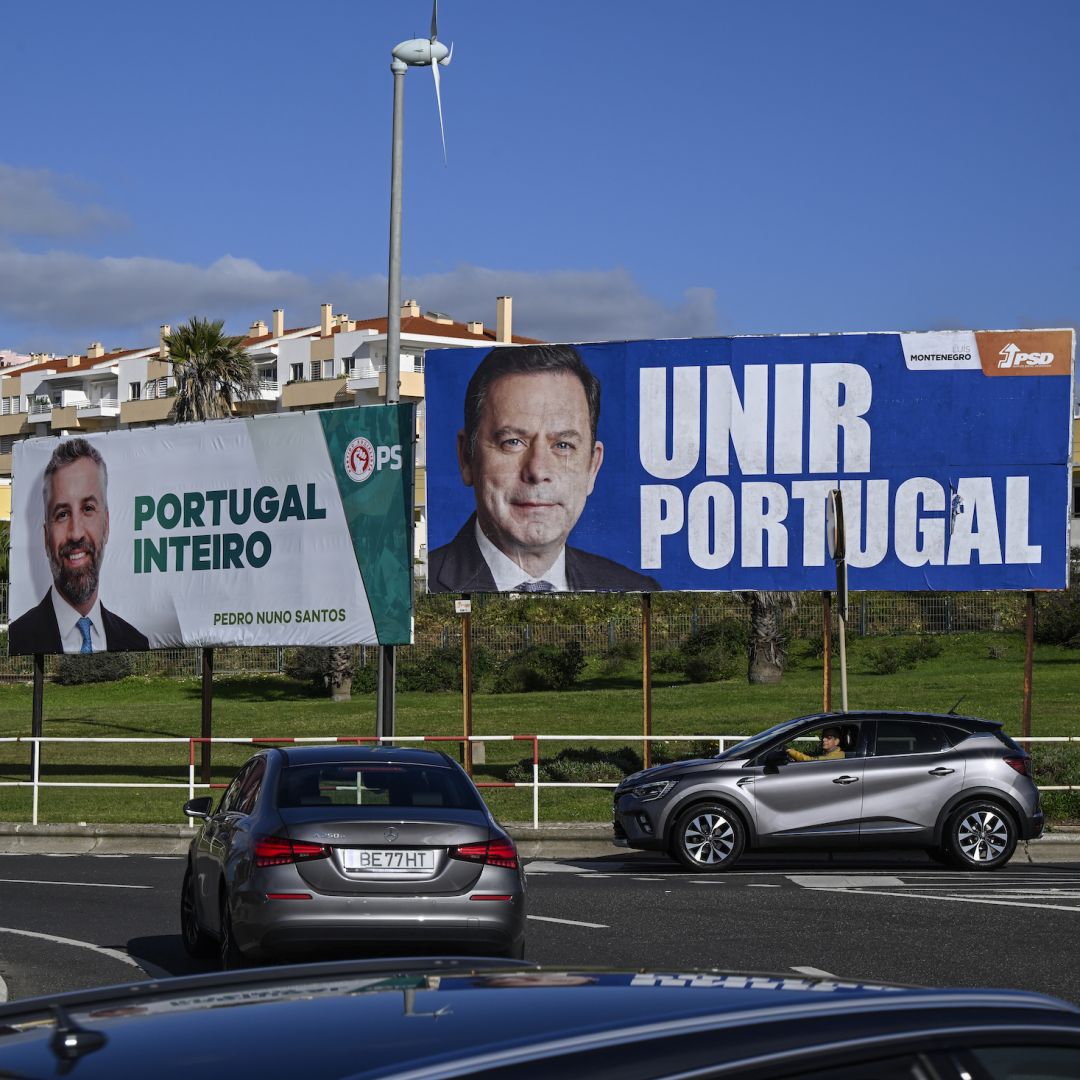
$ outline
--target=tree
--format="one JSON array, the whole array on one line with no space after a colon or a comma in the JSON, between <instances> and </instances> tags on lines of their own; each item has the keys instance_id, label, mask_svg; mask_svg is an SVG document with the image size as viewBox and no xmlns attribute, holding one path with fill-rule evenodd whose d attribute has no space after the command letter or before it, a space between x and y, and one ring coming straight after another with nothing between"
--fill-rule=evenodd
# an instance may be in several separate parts
<instances>
[{"instance_id":1,"label":"tree","mask_svg":"<svg viewBox=\"0 0 1080 1080\"><path fill-rule=\"evenodd\" d=\"M783 609L794 610L797 602L795 592L754 592L743 595L750 605L750 630L748 680L751 684L774 684L780 682L786 662L786 636L783 629Z\"/></svg>"},{"instance_id":2,"label":"tree","mask_svg":"<svg viewBox=\"0 0 1080 1080\"><path fill-rule=\"evenodd\" d=\"M258 384L252 359L242 346L243 337L223 334L223 320L210 321L193 316L187 324L179 327L163 339L169 353L177 386L174 413L176 422L209 420L231 416L234 402L250 398L256 393Z\"/></svg>"}]
</instances>

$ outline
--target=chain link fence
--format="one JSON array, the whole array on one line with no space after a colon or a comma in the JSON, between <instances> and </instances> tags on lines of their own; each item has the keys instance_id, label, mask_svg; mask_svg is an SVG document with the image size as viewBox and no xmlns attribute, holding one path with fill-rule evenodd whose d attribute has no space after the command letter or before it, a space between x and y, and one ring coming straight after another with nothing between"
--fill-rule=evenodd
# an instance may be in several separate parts
<instances>
[{"instance_id":1,"label":"chain link fence","mask_svg":"<svg viewBox=\"0 0 1080 1080\"><path fill-rule=\"evenodd\" d=\"M913 594L871 593L853 594L849 604L848 633L859 636L881 636L1016 631L1023 629L1024 594L987 592L959 594ZM601 656L621 646L632 647L641 644L640 618L622 618L584 624L568 624L537 622L502 625L485 624L482 610L473 613L472 644L502 658L534 645L561 645L572 640L579 643L585 656ZM749 623L749 607L735 594L710 595L708 605L688 614L652 613L652 647L658 651L676 647L701 627L727 619ZM292 649L280 647L215 648L215 675L284 673ZM134 674L142 676L199 677L202 672L202 650L195 648L129 654ZM797 594L796 607L783 613L784 629L789 638L816 639L822 634L822 607L820 593ZM461 648L461 619L449 615L435 626L429 622L417 631L416 644L409 649L414 660L441 647ZM31 679L31 657L7 657L5 641L0 651L0 679ZM374 647L355 646L357 661L362 665L375 662L376 651ZM0 624L6 624L7 585L0 586ZM46 657L46 675L54 674L59 657Z\"/></svg>"}]
</instances>

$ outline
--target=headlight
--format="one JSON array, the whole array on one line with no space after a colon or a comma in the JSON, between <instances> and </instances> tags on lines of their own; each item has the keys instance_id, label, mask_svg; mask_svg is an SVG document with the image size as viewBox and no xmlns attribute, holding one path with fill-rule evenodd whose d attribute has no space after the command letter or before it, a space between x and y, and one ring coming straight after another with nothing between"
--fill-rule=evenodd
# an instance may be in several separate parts
<instances>
[{"instance_id":1,"label":"headlight","mask_svg":"<svg viewBox=\"0 0 1080 1080\"><path fill-rule=\"evenodd\" d=\"M666 780L637 786L631 789L631 794L641 801L652 801L666 796L676 784L676 780Z\"/></svg>"}]
</instances>

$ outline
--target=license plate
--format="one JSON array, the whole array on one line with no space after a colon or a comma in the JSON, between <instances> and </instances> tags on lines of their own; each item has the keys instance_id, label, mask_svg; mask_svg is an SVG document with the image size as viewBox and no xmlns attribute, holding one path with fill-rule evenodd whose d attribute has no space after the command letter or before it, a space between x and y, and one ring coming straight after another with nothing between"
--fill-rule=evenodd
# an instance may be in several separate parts
<instances>
[{"instance_id":1,"label":"license plate","mask_svg":"<svg viewBox=\"0 0 1080 1080\"><path fill-rule=\"evenodd\" d=\"M428 849L343 849L342 854L343 866L347 871L357 873L386 873L429 874L435 871L435 851Z\"/></svg>"}]
</instances>

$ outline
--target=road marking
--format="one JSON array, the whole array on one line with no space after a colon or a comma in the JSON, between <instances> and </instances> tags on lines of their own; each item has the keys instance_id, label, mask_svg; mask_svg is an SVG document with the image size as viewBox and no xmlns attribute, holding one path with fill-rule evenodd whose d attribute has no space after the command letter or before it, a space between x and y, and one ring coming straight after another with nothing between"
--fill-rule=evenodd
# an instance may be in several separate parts
<instances>
[{"instance_id":1,"label":"road marking","mask_svg":"<svg viewBox=\"0 0 1080 1080\"><path fill-rule=\"evenodd\" d=\"M577 926L589 928L605 929L611 928L608 925L582 921L577 921L551 917L546 917L534 915L528 915L527 918L531 920L540 921L557 924Z\"/></svg>"},{"instance_id":2,"label":"road marking","mask_svg":"<svg viewBox=\"0 0 1080 1080\"><path fill-rule=\"evenodd\" d=\"M970 896L958 896L927 893L897 892L877 891L870 893L861 892L857 890L838 889L834 891L846 892L852 895L869 895L928 899L945 901L1054 910L1080 912L1080 905L1061 905L1029 902Z\"/></svg>"},{"instance_id":3,"label":"road marking","mask_svg":"<svg viewBox=\"0 0 1080 1080\"><path fill-rule=\"evenodd\" d=\"M668 879L658 876L638 876L630 878L632 880L642 882L649 882L664 881Z\"/></svg>"},{"instance_id":4,"label":"road marking","mask_svg":"<svg viewBox=\"0 0 1080 1080\"><path fill-rule=\"evenodd\" d=\"M829 979L837 979L840 977L816 967L808 966L792 966L791 970L804 975Z\"/></svg>"},{"instance_id":5,"label":"road marking","mask_svg":"<svg viewBox=\"0 0 1080 1080\"><path fill-rule=\"evenodd\" d=\"M816 889L843 888L858 888L884 886L895 887L903 887L904 883L899 877L882 877L866 875L826 874L814 874L812 875L789 875L789 880L804 888Z\"/></svg>"},{"instance_id":6,"label":"road marking","mask_svg":"<svg viewBox=\"0 0 1080 1080\"><path fill-rule=\"evenodd\" d=\"M87 949L117 960L141 970L139 963L126 953L121 951L83 941L42 933L6 927L0 927L0 933L6 933L78 947Z\"/></svg>"},{"instance_id":7,"label":"road marking","mask_svg":"<svg viewBox=\"0 0 1080 1080\"><path fill-rule=\"evenodd\" d=\"M689 881L689 884L698 885L722 885L727 883L721 879L710 878L712 879L694 880Z\"/></svg>"},{"instance_id":8,"label":"road marking","mask_svg":"<svg viewBox=\"0 0 1080 1080\"><path fill-rule=\"evenodd\" d=\"M780 888L781 886L777 884L751 883L745 887L770 888Z\"/></svg>"},{"instance_id":9,"label":"road marking","mask_svg":"<svg viewBox=\"0 0 1080 1080\"><path fill-rule=\"evenodd\" d=\"M65 881L54 881L34 879L12 879L0 878L0 883L21 883L43 885L70 886L79 887L94 887L141 890L151 890L153 886L125 884L114 884L91 882Z\"/></svg>"}]
</instances>

